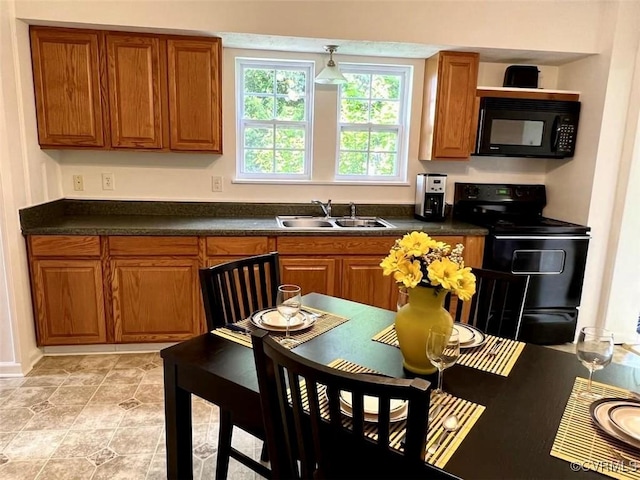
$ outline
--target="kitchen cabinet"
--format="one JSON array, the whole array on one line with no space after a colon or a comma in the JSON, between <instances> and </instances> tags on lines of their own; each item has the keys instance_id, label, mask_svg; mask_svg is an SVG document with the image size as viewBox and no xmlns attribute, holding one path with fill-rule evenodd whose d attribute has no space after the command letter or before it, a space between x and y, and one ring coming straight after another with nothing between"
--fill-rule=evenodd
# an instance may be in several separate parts
<instances>
[{"instance_id":1,"label":"kitchen cabinet","mask_svg":"<svg viewBox=\"0 0 640 480\"><path fill-rule=\"evenodd\" d=\"M184 340L204 331L198 272L200 264L198 253L198 237L121 237L115 236L108 239L109 244L114 337L115 343L174 341Z\"/></svg>"},{"instance_id":2,"label":"kitchen cabinet","mask_svg":"<svg viewBox=\"0 0 640 480\"><path fill-rule=\"evenodd\" d=\"M117 148L131 148L162 149L166 142L163 128L167 125L166 110L166 100L165 43L155 36L145 36L113 32L106 34L109 105L110 110L112 147Z\"/></svg>"},{"instance_id":3,"label":"kitchen cabinet","mask_svg":"<svg viewBox=\"0 0 640 480\"><path fill-rule=\"evenodd\" d=\"M38 346L107 343L107 338L100 239L96 236L32 236L28 242L37 342Z\"/></svg>"},{"instance_id":4,"label":"kitchen cabinet","mask_svg":"<svg viewBox=\"0 0 640 480\"><path fill-rule=\"evenodd\" d=\"M281 278L282 283L299 285L301 287L303 294L314 292L334 296L340 296L340 273L339 260L334 258L302 258L298 257L280 256Z\"/></svg>"},{"instance_id":5,"label":"kitchen cabinet","mask_svg":"<svg viewBox=\"0 0 640 480\"><path fill-rule=\"evenodd\" d=\"M56 29L45 27L31 27L30 32L39 144L43 147L65 148L82 147L103 148L109 144L109 121L106 100L106 82L101 69L104 64L103 36L97 31L86 30Z\"/></svg>"},{"instance_id":6,"label":"kitchen cabinet","mask_svg":"<svg viewBox=\"0 0 640 480\"><path fill-rule=\"evenodd\" d=\"M474 131L473 133L474 117L477 113L476 96L479 57L478 53L443 51L426 60L419 154L419 160L467 160L473 148Z\"/></svg>"},{"instance_id":7,"label":"kitchen cabinet","mask_svg":"<svg viewBox=\"0 0 640 480\"><path fill-rule=\"evenodd\" d=\"M222 153L221 74L221 43L219 38L178 36L92 30L81 30L30 26L39 140L41 148L72 148L131 149L157 151L182 151Z\"/></svg>"},{"instance_id":8,"label":"kitchen cabinet","mask_svg":"<svg viewBox=\"0 0 640 480\"><path fill-rule=\"evenodd\" d=\"M394 311L397 307L398 288L391 276L384 276L379 265L394 244L396 237L373 237L369 236L335 237L325 235L304 237L304 242L298 237L277 237L277 248L280 254L280 259L283 283L295 283L302 287L303 294L312 292L328 294ZM465 261L468 266L481 266L484 241L484 237L444 236L434 236L434 238L452 245L459 243L465 245Z\"/></svg>"},{"instance_id":9,"label":"kitchen cabinet","mask_svg":"<svg viewBox=\"0 0 640 480\"><path fill-rule=\"evenodd\" d=\"M221 48L219 39L186 39L172 38L167 40L168 60L170 120L171 131L170 148L177 151L205 151L215 153L222 153L221 72Z\"/></svg>"},{"instance_id":10,"label":"kitchen cabinet","mask_svg":"<svg viewBox=\"0 0 640 480\"><path fill-rule=\"evenodd\" d=\"M199 279L199 268L278 250L280 254L281 282L301 285L303 293L318 292L392 310L396 309L398 290L392 277L384 276L379 265L397 238L393 236L327 236L323 235L270 237L264 236L111 236L33 235L27 238L38 346L83 344L180 341L204 332L206 328ZM433 236L452 245L461 242L465 245L465 263L470 266L481 266L485 237L477 236Z\"/></svg>"}]
</instances>

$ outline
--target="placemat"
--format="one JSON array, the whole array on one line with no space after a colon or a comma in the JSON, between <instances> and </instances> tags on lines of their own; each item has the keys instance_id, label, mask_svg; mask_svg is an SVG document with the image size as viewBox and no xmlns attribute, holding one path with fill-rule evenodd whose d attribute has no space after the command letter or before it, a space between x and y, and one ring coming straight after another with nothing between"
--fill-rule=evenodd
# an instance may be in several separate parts
<instances>
[{"instance_id":1,"label":"placemat","mask_svg":"<svg viewBox=\"0 0 640 480\"><path fill-rule=\"evenodd\" d=\"M293 348L316 337L349 320L349 319L332 313L304 306L304 310L318 316L312 327L302 331L290 332L290 336L301 342L299 344L288 348ZM252 348L251 335L229 329L225 327L220 327L211 331L211 333L235 342L247 347ZM252 323L250 319L244 319L235 324L252 331L258 328ZM271 336L277 340L279 340L285 337L285 332L282 333L270 331Z\"/></svg>"},{"instance_id":2,"label":"placemat","mask_svg":"<svg viewBox=\"0 0 640 480\"><path fill-rule=\"evenodd\" d=\"M570 468L575 471L586 469L593 470L610 477L622 480L633 479L640 479L640 451L601 432L593 423L590 413L590 404L576 399L575 394L587 388L588 380L577 376L560 423L550 454L555 457L571 462ZM605 397L609 397L625 399L633 397L628 390L599 383L593 381L592 386L593 391Z\"/></svg>"},{"instance_id":3,"label":"placemat","mask_svg":"<svg viewBox=\"0 0 640 480\"><path fill-rule=\"evenodd\" d=\"M461 354L456 364L458 364L503 376L508 376L524 348L525 343L514 340L501 338L490 335L487 335L487 341L481 346L470 349L461 349ZM392 324L374 336L372 340L397 347L399 348L394 325ZM501 342L498 347L495 355L488 354L490 353L499 340Z\"/></svg>"},{"instance_id":4,"label":"placemat","mask_svg":"<svg viewBox=\"0 0 640 480\"><path fill-rule=\"evenodd\" d=\"M485 409L485 407L445 393L436 400L432 400L430 407L431 425L427 433L427 442L425 448L425 461L440 468L444 467ZM448 434L433 454L428 453L429 447L435 443L443 431L442 422L449 415L454 413L457 415L461 425L457 432ZM390 430L390 446L402 452L406 426L406 420L391 423ZM336 359L327 365L340 370L356 373L379 373L373 370L343 359ZM377 438L377 427L375 423L366 423L365 428L365 435L373 439ZM328 403L325 396L320 393L320 413L328 419ZM351 418L345 415L342 423L348 428L351 424ZM306 389L303 389L303 402L306 402ZM309 405L305 403L305 408Z\"/></svg>"}]
</instances>

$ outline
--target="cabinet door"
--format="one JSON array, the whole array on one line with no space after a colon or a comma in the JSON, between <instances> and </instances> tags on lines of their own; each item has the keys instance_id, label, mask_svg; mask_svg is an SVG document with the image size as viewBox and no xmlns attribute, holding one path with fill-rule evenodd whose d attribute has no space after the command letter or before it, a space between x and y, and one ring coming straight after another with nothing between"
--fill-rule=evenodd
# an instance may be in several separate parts
<instances>
[{"instance_id":1,"label":"cabinet door","mask_svg":"<svg viewBox=\"0 0 640 480\"><path fill-rule=\"evenodd\" d=\"M170 131L170 146L171 150L202 151L222 153L221 72L221 52L220 39L182 39L172 38L167 40L168 60Z\"/></svg>"},{"instance_id":2,"label":"cabinet door","mask_svg":"<svg viewBox=\"0 0 640 480\"><path fill-rule=\"evenodd\" d=\"M128 34L108 33L106 37L109 87L109 98L112 146L119 148L154 148L159 149L163 147L163 122L168 123L162 107L166 97L165 71L166 65L166 49L165 42L156 37L146 36L135 36Z\"/></svg>"},{"instance_id":3,"label":"cabinet door","mask_svg":"<svg viewBox=\"0 0 640 480\"><path fill-rule=\"evenodd\" d=\"M337 267L339 260L327 258L312 258L280 257L281 281L283 283L295 284L301 287L303 295L314 292L329 295L339 295L341 291L337 287L339 284L339 271Z\"/></svg>"},{"instance_id":4,"label":"cabinet door","mask_svg":"<svg viewBox=\"0 0 640 480\"><path fill-rule=\"evenodd\" d=\"M115 342L177 341L189 338L199 333L201 324L201 305L198 275L198 260L190 258L152 259L118 258L110 261L113 274L112 288Z\"/></svg>"},{"instance_id":5,"label":"cabinet door","mask_svg":"<svg viewBox=\"0 0 640 480\"><path fill-rule=\"evenodd\" d=\"M43 27L31 27L30 31L39 142L42 147L72 146L79 147L108 147L108 140L105 135L104 126L109 123L106 117L105 91L100 76L100 66L103 60L101 33L93 31L59 29Z\"/></svg>"},{"instance_id":6,"label":"cabinet door","mask_svg":"<svg viewBox=\"0 0 640 480\"><path fill-rule=\"evenodd\" d=\"M101 260L71 260L45 259L32 261L34 305L35 303L38 346L57 345L106 343L105 309L103 295Z\"/></svg>"},{"instance_id":7,"label":"cabinet door","mask_svg":"<svg viewBox=\"0 0 640 480\"><path fill-rule=\"evenodd\" d=\"M441 52L426 61L420 147L419 158L424 160L437 159L467 159L472 149L470 144L473 137L471 133L475 111L475 103L479 57L477 53L457 52Z\"/></svg>"},{"instance_id":8,"label":"cabinet door","mask_svg":"<svg viewBox=\"0 0 640 480\"><path fill-rule=\"evenodd\" d=\"M361 257L347 257L342 259L342 297L349 300L371 305L390 310L396 310L397 304L398 289L392 276L384 276L379 265L382 259L379 255L374 257L365 256Z\"/></svg>"},{"instance_id":9,"label":"cabinet door","mask_svg":"<svg viewBox=\"0 0 640 480\"><path fill-rule=\"evenodd\" d=\"M447 52L440 55L438 70L438 90L436 98L436 119L434 135L433 157L438 158L468 158L471 150L469 143L471 137L470 133L475 102L475 93L477 85L478 54L459 52Z\"/></svg>"}]
</instances>

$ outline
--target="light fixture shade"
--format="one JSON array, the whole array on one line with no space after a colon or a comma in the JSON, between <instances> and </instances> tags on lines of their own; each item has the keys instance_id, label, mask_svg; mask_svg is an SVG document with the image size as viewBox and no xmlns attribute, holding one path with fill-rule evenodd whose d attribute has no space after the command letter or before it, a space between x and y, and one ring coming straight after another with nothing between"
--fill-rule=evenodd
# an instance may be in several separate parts
<instances>
[{"instance_id":1,"label":"light fixture shade","mask_svg":"<svg viewBox=\"0 0 640 480\"><path fill-rule=\"evenodd\" d=\"M327 84L334 85L347 83L347 80L344 76L339 70L338 66L327 66L319 73L315 79L315 83L322 84Z\"/></svg>"},{"instance_id":2,"label":"light fixture shade","mask_svg":"<svg viewBox=\"0 0 640 480\"><path fill-rule=\"evenodd\" d=\"M333 60L332 54L339 48L335 45L326 45L325 50L330 53L330 57L326 67L319 73L315 79L315 83L322 84L335 85L347 83L347 80L341 72Z\"/></svg>"}]
</instances>

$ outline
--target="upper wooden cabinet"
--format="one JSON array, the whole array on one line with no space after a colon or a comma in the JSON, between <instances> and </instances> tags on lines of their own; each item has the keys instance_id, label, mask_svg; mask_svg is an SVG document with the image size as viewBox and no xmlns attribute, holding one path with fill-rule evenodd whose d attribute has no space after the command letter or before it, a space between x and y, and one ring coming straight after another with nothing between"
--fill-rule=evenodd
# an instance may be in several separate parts
<instances>
[{"instance_id":1,"label":"upper wooden cabinet","mask_svg":"<svg viewBox=\"0 0 640 480\"><path fill-rule=\"evenodd\" d=\"M472 148L471 142L474 136L472 130L476 113L475 102L479 60L479 55L475 53L443 51L426 60L419 160L453 160L468 159Z\"/></svg>"},{"instance_id":2,"label":"upper wooden cabinet","mask_svg":"<svg viewBox=\"0 0 640 480\"><path fill-rule=\"evenodd\" d=\"M112 146L116 148L141 148L160 149L164 147L163 128L167 123L165 112L166 102L165 43L156 37L144 36L132 36L131 34L107 33L106 40L108 65L109 95Z\"/></svg>"},{"instance_id":3,"label":"upper wooden cabinet","mask_svg":"<svg viewBox=\"0 0 640 480\"><path fill-rule=\"evenodd\" d=\"M31 27L32 53L40 145L44 148L75 148L132 149L163 151L186 151L222 153L221 76L221 44L218 38L188 37L36 27Z\"/></svg>"},{"instance_id":4,"label":"upper wooden cabinet","mask_svg":"<svg viewBox=\"0 0 640 480\"><path fill-rule=\"evenodd\" d=\"M168 68L170 108L170 123L171 129L170 144L171 150L204 151L222 153L221 138L222 140L220 53L220 39L193 40L169 39L167 43L168 51Z\"/></svg>"},{"instance_id":5,"label":"upper wooden cabinet","mask_svg":"<svg viewBox=\"0 0 640 480\"><path fill-rule=\"evenodd\" d=\"M105 127L109 123L106 114L106 85L99 72L103 61L102 37L100 32L81 30L55 29L32 26L30 31L39 143L47 147L104 147L109 144Z\"/></svg>"}]
</instances>

